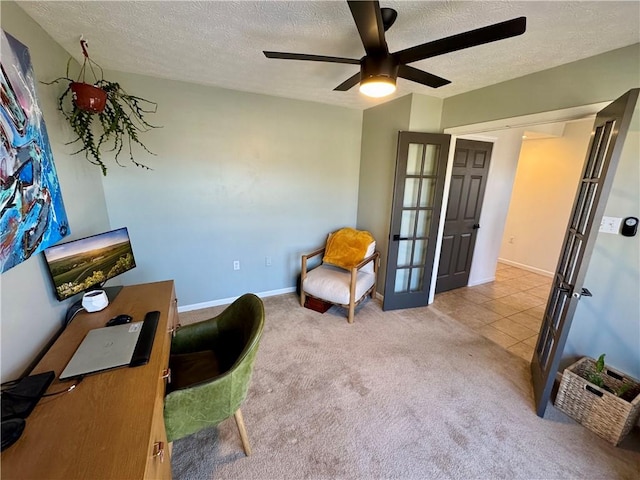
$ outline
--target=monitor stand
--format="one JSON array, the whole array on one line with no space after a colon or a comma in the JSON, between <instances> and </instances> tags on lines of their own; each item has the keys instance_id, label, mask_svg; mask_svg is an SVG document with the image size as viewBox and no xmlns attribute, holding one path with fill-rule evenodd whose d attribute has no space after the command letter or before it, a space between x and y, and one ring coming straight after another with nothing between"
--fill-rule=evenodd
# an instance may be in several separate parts
<instances>
[{"instance_id":1,"label":"monitor stand","mask_svg":"<svg viewBox=\"0 0 640 480\"><path fill-rule=\"evenodd\" d=\"M111 304L120 292L122 290L123 286L113 286L111 287L104 287L100 289L104 290L108 298L109 302Z\"/></svg>"}]
</instances>

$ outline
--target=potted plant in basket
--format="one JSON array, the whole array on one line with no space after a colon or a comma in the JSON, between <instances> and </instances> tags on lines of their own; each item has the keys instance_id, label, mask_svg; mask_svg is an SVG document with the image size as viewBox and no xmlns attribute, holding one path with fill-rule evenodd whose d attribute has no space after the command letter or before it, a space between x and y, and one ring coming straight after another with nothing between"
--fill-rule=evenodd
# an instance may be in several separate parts
<instances>
[{"instance_id":1,"label":"potted plant in basket","mask_svg":"<svg viewBox=\"0 0 640 480\"><path fill-rule=\"evenodd\" d=\"M581 424L616 446L637 422L640 415L640 381L615 370L604 363L605 353L596 360L585 357L564 370L557 396L555 402L555 406Z\"/></svg>"},{"instance_id":2,"label":"potted plant in basket","mask_svg":"<svg viewBox=\"0 0 640 480\"><path fill-rule=\"evenodd\" d=\"M81 148L72 154L84 152L86 159L90 162L101 167L104 176L107 172L107 167L103 160L102 153L105 147L114 152L117 165L123 166L118 160L123 148L127 146L130 160L135 166L151 169L145 165L136 161L133 156L133 143L140 145L144 150L153 155L139 139L138 134L157 127L147 122L144 115L156 112L157 103L127 94L119 83L105 80L102 69L99 65L89 58L86 41L80 40L84 61L76 80L69 77L70 57L65 76L44 84L49 85L60 82L67 82L68 86L58 99L58 108L68 121L77 137L68 144L80 142ZM87 66L96 81L92 84L86 82ZM99 79L96 73L96 68L100 73Z\"/></svg>"}]
</instances>

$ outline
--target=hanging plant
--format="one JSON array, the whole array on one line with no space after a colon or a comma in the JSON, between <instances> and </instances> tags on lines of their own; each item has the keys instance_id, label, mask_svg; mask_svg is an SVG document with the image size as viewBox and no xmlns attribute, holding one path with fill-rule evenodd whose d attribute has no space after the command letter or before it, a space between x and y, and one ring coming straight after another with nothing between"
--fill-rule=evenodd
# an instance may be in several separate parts
<instances>
[{"instance_id":1,"label":"hanging plant","mask_svg":"<svg viewBox=\"0 0 640 480\"><path fill-rule=\"evenodd\" d=\"M69 78L70 58L67 64L66 75L46 84L50 85L67 81L68 86L58 99L58 107L71 126L77 137L67 144L81 143L81 148L72 154L78 154L84 152L86 159L90 162L101 167L103 175L107 175L107 167L103 160L102 154L104 150L115 151L115 161L119 166L123 166L118 159L126 146L132 164L149 170L149 167L135 160L133 154L133 143L137 144L150 154L155 155L138 139L138 134L159 127L152 125L145 120L145 114L156 113L157 103L136 96L128 95L118 83L105 80L102 68L88 56L86 40L80 40L84 60L77 79ZM95 80L93 84L86 83L87 66ZM99 70L99 78L95 73Z\"/></svg>"}]
</instances>

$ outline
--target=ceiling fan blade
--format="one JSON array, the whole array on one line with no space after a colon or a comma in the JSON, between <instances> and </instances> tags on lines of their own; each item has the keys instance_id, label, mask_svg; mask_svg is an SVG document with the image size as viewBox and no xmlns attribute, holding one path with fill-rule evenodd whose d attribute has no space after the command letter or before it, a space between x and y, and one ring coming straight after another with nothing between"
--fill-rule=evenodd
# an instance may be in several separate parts
<instances>
[{"instance_id":1,"label":"ceiling fan blade","mask_svg":"<svg viewBox=\"0 0 640 480\"><path fill-rule=\"evenodd\" d=\"M388 55L388 47L385 38L384 29L381 11L378 1L354 1L347 1L355 22L365 50L367 55L384 53Z\"/></svg>"},{"instance_id":2,"label":"ceiling fan blade","mask_svg":"<svg viewBox=\"0 0 640 480\"><path fill-rule=\"evenodd\" d=\"M399 65L398 72L398 76L405 79L428 86L433 88L437 88L451 83L450 81L407 65Z\"/></svg>"},{"instance_id":3,"label":"ceiling fan blade","mask_svg":"<svg viewBox=\"0 0 640 480\"><path fill-rule=\"evenodd\" d=\"M514 19L473 30L399 51L392 54L395 59L401 64L405 64L472 47L520 35L526 31L526 17L519 17Z\"/></svg>"},{"instance_id":4,"label":"ceiling fan blade","mask_svg":"<svg viewBox=\"0 0 640 480\"><path fill-rule=\"evenodd\" d=\"M266 57L270 58L292 60L300 60L335 63L349 64L360 65L360 60L341 57L326 56L294 53L263 51Z\"/></svg>"},{"instance_id":5,"label":"ceiling fan blade","mask_svg":"<svg viewBox=\"0 0 640 480\"><path fill-rule=\"evenodd\" d=\"M334 91L347 91L360 82L361 74L362 73L358 72L357 73L339 85L335 88L334 87Z\"/></svg>"}]
</instances>

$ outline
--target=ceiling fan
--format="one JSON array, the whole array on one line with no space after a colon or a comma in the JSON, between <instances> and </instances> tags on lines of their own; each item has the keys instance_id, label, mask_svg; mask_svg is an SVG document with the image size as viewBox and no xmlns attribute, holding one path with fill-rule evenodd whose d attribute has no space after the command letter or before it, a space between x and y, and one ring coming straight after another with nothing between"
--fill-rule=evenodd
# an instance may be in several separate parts
<instances>
[{"instance_id":1,"label":"ceiling fan","mask_svg":"<svg viewBox=\"0 0 640 480\"><path fill-rule=\"evenodd\" d=\"M306 54L264 51L265 56L269 58L351 64L360 65L360 71L352 76L336 87L334 91L347 91L360 82L360 92L373 97L382 97L395 91L397 76L435 89L452 82L443 78L407 65L410 63L467 48L521 35L526 31L526 17L520 17L408 48L394 53L390 53L385 38L385 33L393 24L397 17L397 12L390 8L380 8L378 1L347 1L367 55L360 59Z\"/></svg>"}]
</instances>

